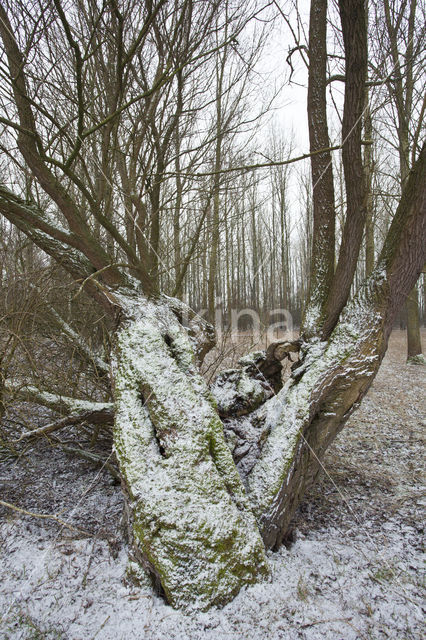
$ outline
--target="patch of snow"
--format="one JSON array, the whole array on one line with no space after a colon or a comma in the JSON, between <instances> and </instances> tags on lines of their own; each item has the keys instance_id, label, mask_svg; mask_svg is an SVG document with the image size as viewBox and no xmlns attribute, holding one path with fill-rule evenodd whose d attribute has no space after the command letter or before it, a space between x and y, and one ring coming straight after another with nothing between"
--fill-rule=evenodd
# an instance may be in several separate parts
<instances>
[{"instance_id":1,"label":"patch of snow","mask_svg":"<svg viewBox=\"0 0 426 640\"><path fill-rule=\"evenodd\" d=\"M387 543L386 555L396 574L390 575L375 545L342 537L338 530L325 530L315 537L301 537L290 550L271 554L272 581L245 588L228 606L188 616L169 607L147 587L137 588L123 582L128 552L124 547L116 559L112 558L106 543L101 540L72 540L65 547L57 542L46 556L39 553L45 542L31 526L23 527L17 536L18 523L4 523L0 529L2 544L1 628L9 640L26 637L25 632L35 628L44 634L40 637L79 640L96 637L100 640L195 640L221 640L227 638L245 640L315 640L358 639L374 629L376 638L401 637L420 638L423 615L417 592L416 572L421 556L395 563L394 557L403 542L405 532L394 526Z\"/></svg>"}]
</instances>

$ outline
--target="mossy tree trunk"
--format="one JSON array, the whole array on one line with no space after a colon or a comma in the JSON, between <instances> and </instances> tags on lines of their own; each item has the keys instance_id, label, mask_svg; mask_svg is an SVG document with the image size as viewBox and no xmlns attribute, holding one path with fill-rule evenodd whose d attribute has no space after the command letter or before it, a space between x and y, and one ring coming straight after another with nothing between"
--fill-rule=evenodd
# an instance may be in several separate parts
<instances>
[{"instance_id":1,"label":"mossy tree trunk","mask_svg":"<svg viewBox=\"0 0 426 640\"><path fill-rule=\"evenodd\" d=\"M194 607L203 609L227 602L244 586L267 574L265 551L257 525L241 480L225 441L222 424L215 409L214 402L196 364L194 347L187 332L165 302L140 301L122 304L125 315L117 335L113 375L116 408L114 441L130 515L132 546L134 557L148 570L173 606L189 609Z\"/></svg>"}]
</instances>

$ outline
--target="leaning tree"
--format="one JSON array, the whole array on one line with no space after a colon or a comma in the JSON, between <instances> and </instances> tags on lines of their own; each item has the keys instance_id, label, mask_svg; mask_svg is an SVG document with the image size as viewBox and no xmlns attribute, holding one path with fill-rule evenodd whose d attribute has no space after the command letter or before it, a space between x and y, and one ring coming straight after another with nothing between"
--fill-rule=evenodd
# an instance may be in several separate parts
<instances>
[{"instance_id":1,"label":"leaning tree","mask_svg":"<svg viewBox=\"0 0 426 640\"><path fill-rule=\"evenodd\" d=\"M335 203L326 107L327 67L327 0L311 0L308 111L313 188L314 220L310 289L299 340L289 343L280 342L240 360L240 368L220 374L209 390L198 366L215 341L211 327L179 299L166 296L159 288L160 183L173 156L168 155L179 118L185 111L182 100L188 87L194 101L201 99L192 80L203 81L203 67L221 44L217 38L223 3L161 0L139 3L93 2L55 2L38 5L37 17L30 23L24 2L1 2L0 31L10 90L7 115L2 118L10 160L17 163L31 188L23 196L3 185L0 189L0 212L64 269L111 318L114 349L109 366L98 358L97 366L110 374L114 405L98 405L53 396L31 386L25 392L36 401L69 407L71 421L114 417L114 442L125 499L134 568L147 572L171 605L188 609L227 603L242 587L268 575L266 550L280 546L298 503L319 472L323 454L368 390L384 356L394 317L419 276L425 262L425 148L418 149L376 266L351 300L350 293L364 232L366 208L361 142L361 125L367 70L367 41L364 2L339 0L345 62L345 96L342 131L342 158L346 188L347 210L338 256L335 252ZM280 377L282 359L297 349L299 360L285 386ZM113 185L117 176L124 177L125 215L120 217ZM235 21L226 41L236 47L241 22ZM76 334L79 350L90 357L90 351ZM72 329L64 323L62 328L72 336ZM42 82L36 71L43 69Z\"/></svg>"}]
</instances>

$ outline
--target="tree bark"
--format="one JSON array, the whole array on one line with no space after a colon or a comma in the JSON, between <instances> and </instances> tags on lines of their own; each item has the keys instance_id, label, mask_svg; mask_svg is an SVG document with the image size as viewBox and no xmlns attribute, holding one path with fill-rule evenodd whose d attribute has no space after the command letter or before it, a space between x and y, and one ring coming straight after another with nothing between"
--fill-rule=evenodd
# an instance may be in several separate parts
<instances>
[{"instance_id":1,"label":"tree bark","mask_svg":"<svg viewBox=\"0 0 426 640\"><path fill-rule=\"evenodd\" d=\"M407 312L407 362L416 363L426 363L422 353L422 348L420 332L420 325L419 310L417 286L414 286L407 298L406 306Z\"/></svg>"},{"instance_id":2,"label":"tree bark","mask_svg":"<svg viewBox=\"0 0 426 640\"><path fill-rule=\"evenodd\" d=\"M117 335L113 374L114 391L116 406L114 441L130 517L130 530L134 557L153 577L172 606L188 609L202 609L226 603L245 585L257 581L268 573L264 547L245 491L224 438L223 428L206 385L196 367L194 348L188 335L167 304L121 298L125 316Z\"/></svg>"},{"instance_id":3,"label":"tree bark","mask_svg":"<svg viewBox=\"0 0 426 640\"><path fill-rule=\"evenodd\" d=\"M373 132L371 112L367 93L366 103L364 117L364 134L365 138L364 159L364 165L366 210L365 233L365 276L369 276L373 271L375 260L374 216L373 205L373 195L372 191L373 187L373 173L374 169L373 152Z\"/></svg>"},{"instance_id":4,"label":"tree bark","mask_svg":"<svg viewBox=\"0 0 426 640\"><path fill-rule=\"evenodd\" d=\"M322 329L322 338L327 338L336 325L340 314L348 299L353 281L363 236L366 216L366 198L364 168L361 150L362 118L365 101L365 87L367 76L367 40L366 19L364 2L357 0L340 0L339 5L345 52L345 93L342 132L342 156L345 180L347 206L345 221L336 269L325 307L325 319Z\"/></svg>"},{"instance_id":5,"label":"tree bark","mask_svg":"<svg viewBox=\"0 0 426 640\"><path fill-rule=\"evenodd\" d=\"M335 254L335 209L332 158L329 151L311 156L311 168L313 191L313 236L315 240L312 250L308 303L303 321L302 332L308 336L316 334L322 322L325 308L333 278ZM327 122L326 79L327 51L326 46L327 0L312 0L311 5L309 39L309 58L308 113L310 153L323 149L328 149L330 145Z\"/></svg>"}]
</instances>

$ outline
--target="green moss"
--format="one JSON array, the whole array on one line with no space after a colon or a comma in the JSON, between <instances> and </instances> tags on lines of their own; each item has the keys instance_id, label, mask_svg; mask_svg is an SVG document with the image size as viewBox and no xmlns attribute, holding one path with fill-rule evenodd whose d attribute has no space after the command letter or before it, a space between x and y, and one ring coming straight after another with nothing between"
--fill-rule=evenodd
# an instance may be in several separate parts
<instances>
[{"instance_id":1,"label":"green moss","mask_svg":"<svg viewBox=\"0 0 426 640\"><path fill-rule=\"evenodd\" d=\"M424 355L422 354L417 354L419 355L412 356L408 358L407 359L407 364L420 365L426 365L426 359Z\"/></svg>"}]
</instances>

